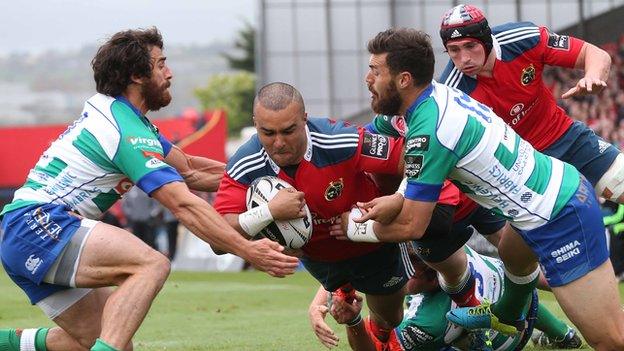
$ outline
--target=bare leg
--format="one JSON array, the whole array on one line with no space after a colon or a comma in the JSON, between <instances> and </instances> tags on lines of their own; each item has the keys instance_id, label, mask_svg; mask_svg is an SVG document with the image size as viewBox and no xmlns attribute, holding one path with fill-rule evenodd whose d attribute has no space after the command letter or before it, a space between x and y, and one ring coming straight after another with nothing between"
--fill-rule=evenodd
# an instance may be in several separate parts
<instances>
[{"instance_id":1,"label":"bare leg","mask_svg":"<svg viewBox=\"0 0 624 351\"><path fill-rule=\"evenodd\" d=\"M403 303L405 295L405 288L404 288L390 295L366 295L366 299L370 312L371 319L380 327L389 330L399 325L403 318Z\"/></svg>"},{"instance_id":2,"label":"bare leg","mask_svg":"<svg viewBox=\"0 0 624 351\"><path fill-rule=\"evenodd\" d=\"M552 290L565 313L577 327L591 347L597 350L624 350L624 313L619 301L619 295L611 262L608 260L600 266L579 279L560 287L553 287Z\"/></svg>"},{"instance_id":3,"label":"bare leg","mask_svg":"<svg viewBox=\"0 0 624 351\"><path fill-rule=\"evenodd\" d=\"M115 285L119 287L108 297L101 313L101 333L99 337L108 344L118 349L126 347L142 322L150 307L153 300L162 287L169 273L170 268L168 259L148 246L129 232L103 223L98 223L93 229L83 249L76 276L76 286L81 287L98 287Z\"/></svg>"},{"instance_id":4,"label":"bare leg","mask_svg":"<svg viewBox=\"0 0 624 351\"><path fill-rule=\"evenodd\" d=\"M442 277L445 283L450 286L457 286L460 282L462 276L466 270L467 266L467 257L463 247L462 247L442 262L424 262L430 267L437 271Z\"/></svg>"}]
</instances>

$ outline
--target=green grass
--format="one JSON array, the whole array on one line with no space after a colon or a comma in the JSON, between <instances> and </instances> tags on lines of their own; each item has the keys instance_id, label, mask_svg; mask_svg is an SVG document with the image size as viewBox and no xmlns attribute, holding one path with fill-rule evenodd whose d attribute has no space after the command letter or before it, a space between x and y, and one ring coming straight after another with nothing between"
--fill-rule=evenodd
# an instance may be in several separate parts
<instances>
[{"instance_id":1,"label":"green grass","mask_svg":"<svg viewBox=\"0 0 624 351\"><path fill-rule=\"evenodd\" d=\"M284 279L273 278L257 272L227 273L197 273L175 272L171 276L134 339L135 350L326 350L317 340L310 327L307 317L307 307L318 285L307 273L299 273ZM0 275L0 328L15 327L51 326L52 324L37 307L29 305L24 295L2 271ZM349 350L344 329L328 317L329 325L337 331L341 339L338 350ZM551 294L541 294L541 300L559 316L564 316Z\"/></svg>"}]
</instances>

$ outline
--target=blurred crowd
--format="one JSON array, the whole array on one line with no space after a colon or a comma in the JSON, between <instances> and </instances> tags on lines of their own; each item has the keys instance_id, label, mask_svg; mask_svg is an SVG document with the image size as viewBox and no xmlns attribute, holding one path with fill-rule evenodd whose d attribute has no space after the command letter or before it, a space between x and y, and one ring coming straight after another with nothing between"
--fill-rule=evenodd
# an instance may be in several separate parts
<instances>
[{"instance_id":1,"label":"blurred crowd","mask_svg":"<svg viewBox=\"0 0 624 351\"><path fill-rule=\"evenodd\" d=\"M557 68L550 68L544 71L544 81L558 101L558 105L564 108L571 117L584 122L600 136L611 143L620 150L624 150L624 34L615 42L601 46L612 56L612 66L607 87L601 94L582 97L577 97L565 100L560 98L562 94L575 85L582 76L583 71Z\"/></svg>"}]
</instances>

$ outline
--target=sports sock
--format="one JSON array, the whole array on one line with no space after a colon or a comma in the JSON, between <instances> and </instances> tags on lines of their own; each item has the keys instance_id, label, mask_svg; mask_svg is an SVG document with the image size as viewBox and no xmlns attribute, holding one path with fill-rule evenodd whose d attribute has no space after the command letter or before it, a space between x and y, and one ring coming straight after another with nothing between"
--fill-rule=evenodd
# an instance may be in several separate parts
<instances>
[{"instance_id":1,"label":"sports sock","mask_svg":"<svg viewBox=\"0 0 624 351\"><path fill-rule=\"evenodd\" d=\"M475 294L476 281L472 269L467 265L458 285L454 286L450 286L439 273L438 276L438 280L443 291L460 307L471 307L479 305L480 303Z\"/></svg>"},{"instance_id":2,"label":"sports sock","mask_svg":"<svg viewBox=\"0 0 624 351\"><path fill-rule=\"evenodd\" d=\"M46 338L49 328L40 328L38 329L0 329L0 351L47 351L46 344Z\"/></svg>"},{"instance_id":3,"label":"sports sock","mask_svg":"<svg viewBox=\"0 0 624 351\"><path fill-rule=\"evenodd\" d=\"M550 338L558 341L563 340L567 333L569 328L565 323L551 313L546 307L541 304L539 304L536 323L534 327L542 331Z\"/></svg>"},{"instance_id":4,"label":"sports sock","mask_svg":"<svg viewBox=\"0 0 624 351\"><path fill-rule=\"evenodd\" d=\"M533 273L522 277L513 275L505 269L504 288L503 294L498 301L491 306L492 313L498 317L503 323L516 321L522 318L523 312L527 307L531 298L533 290L536 287L540 271L538 267Z\"/></svg>"},{"instance_id":5,"label":"sports sock","mask_svg":"<svg viewBox=\"0 0 624 351\"><path fill-rule=\"evenodd\" d=\"M0 351L20 351L20 340L21 330L11 329L0 329Z\"/></svg>"},{"instance_id":6,"label":"sports sock","mask_svg":"<svg viewBox=\"0 0 624 351\"><path fill-rule=\"evenodd\" d=\"M383 343L387 342L389 338L389 335L392 330L393 329L384 329L379 327L375 321L371 318L370 321L370 331L373 336Z\"/></svg>"},{"instance_id":7,"label":"sports sock","mask_svg":"<svg viewBox=\"0 0 624 351\"><path fill-rule=\"evenodd\" d=\"M102 340L98 338L95 343L90 350L93 351L119 351L106 343Z\"/></svg>"}]
</instances>

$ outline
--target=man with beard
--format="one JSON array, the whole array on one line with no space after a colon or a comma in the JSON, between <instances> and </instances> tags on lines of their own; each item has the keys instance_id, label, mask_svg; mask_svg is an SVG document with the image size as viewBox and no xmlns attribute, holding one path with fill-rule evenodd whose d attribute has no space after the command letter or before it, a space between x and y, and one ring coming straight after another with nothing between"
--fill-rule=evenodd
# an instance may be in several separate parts
<instances>
[{"instance_id":1,"label":"man with beard","mask_svg":"<svg viewBox=\"0 0 624 351\"><path fill-rule=\"evenodd\" d=\"M612 267L608 257L600 208L590 183L572 166L535 150L489 108L457 90L433 81L434 57L429 36L420 31L404 28L390 29L380 33L367 44L371 56L366 81L372 93L375 112L387 115L404 115L407 123L405 165L407 180L403 201L394 195L370 204L362 204L368 212L363 215L359 210L353 210L343 218L343 230L352 241L392 241L418 238L427 226L440 188L447 177L474 201L508 220L514 230L504 230L498 251L505 265L504 291L497 303L453 310L446 316L452 322L470 329L494 328L505 333L514 334L524 329L527 324L523 315L539 276L534 254L539 260L547 280L563 310L593 348L600 350L624 350L624 317ZM401 212L390 225L373 221L379 214L375 209L387 201L401 203Z\"/></svg>"},{"instance_id":2,"label":"man with beard","mask_svg":"<svg viewBox=\"0 0 624 351\"><path fill-rule=\"evenodd\" d=\"M9 351L74 350L132 350L132 339L169 274L170 266L168 259L125 230L99 222L98 218L135 184L170 210L196 235L217 248L239 255L260 269L279 277L292 273L297 266L297 260L280 252L284 249L270 240L251 242L244 239L204 201L190 192L188 188L205 191L216 191L224 166L221 162L187 155L165 139L145 116L148 111L155 111L169 104L171 96L168 90L173 75L164 60L162 37L156 28L144 30L130 30L116 33L98 51L92 62L98 94L87 100L81 116L45 151L29 174L25 184L15 192L13 202L3 208L0 234L2 263L9 276L58 327L52 328L0 330L0 349Z\"/></svg>"},{"instance_id":3,"label":"man with beard","mask_svg":"<svg viewBox=\"0 0 624 351\"><path fill-rule=\"evenodd\" d=\"M214 204L216 210L245 237L252 238L275 219L286 220L303 216L297 213L305 201L313 216L313 233L308 243L302 247L301 260L307 270L329 291L334 291L346 285L364 293L371 313L373 335L384 341L391 329L400 323L402 316L402 303L405 272L399 247L396 243L374 244L339 241L329 235L329 227L357 201L367 201L380 195L380 191L367 172L393 175L402 174L403 140L372 134L345 122L307 116L303 98L296 88L280 81L261 87L254 100L254 123L258 133L252 137L230 158ZM263 176L275 176L285 180L299 190L288 193L284 188L268 204L250 209L246 208L246 193L252 181ZM433 216L435 224L429 234L434 237L448 230L458 195L457 189L448 185L443 191ZM292 201L285 201L280 195L292 196ZM356 325L359 321L355 320L347 324Z\"/></svg>"}]
</instances>

